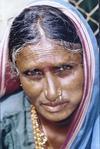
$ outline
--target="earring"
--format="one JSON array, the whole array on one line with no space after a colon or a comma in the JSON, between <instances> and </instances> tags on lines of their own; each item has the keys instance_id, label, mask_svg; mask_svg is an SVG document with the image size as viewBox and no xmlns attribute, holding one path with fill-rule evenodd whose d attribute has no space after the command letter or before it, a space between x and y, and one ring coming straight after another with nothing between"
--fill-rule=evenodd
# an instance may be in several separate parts
<instances>
[{"instance_id":1,"label":"earring","mask_svg":"<svg viewBox=\"0 0 100 149\"><path fill-rule=\"evenodd\" d=\"M20 87L22 87L22 84L20 84Z\"/></svg>"}]
</instances>

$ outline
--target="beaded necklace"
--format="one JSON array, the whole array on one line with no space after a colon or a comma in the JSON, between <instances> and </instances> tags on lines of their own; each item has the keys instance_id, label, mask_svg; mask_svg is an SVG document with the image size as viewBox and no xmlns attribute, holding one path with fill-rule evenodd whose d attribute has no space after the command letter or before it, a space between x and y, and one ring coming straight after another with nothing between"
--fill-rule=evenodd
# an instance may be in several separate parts
<instances>
[{"instance_id":1,"label":"beaded necklace","mask_svg":"<svg viewBox=\"0 0 100 149\"><path fill-rule=\"evenodd\" d=\"M38 118L37 113L34 106L32 106L31 109L31 116L32 122L33 132L35 143L35 147L36 145L35 149L47 149L45 147L47 140L47 138L43 132L42 133L39 126L39 122Z\"/></svg>"}]
</instances>

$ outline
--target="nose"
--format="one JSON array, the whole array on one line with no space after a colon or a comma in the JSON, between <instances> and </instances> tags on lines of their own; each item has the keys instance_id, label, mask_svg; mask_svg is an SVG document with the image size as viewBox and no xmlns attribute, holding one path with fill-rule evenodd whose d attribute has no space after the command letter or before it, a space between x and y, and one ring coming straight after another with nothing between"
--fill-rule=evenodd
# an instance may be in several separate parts
<instances>
[{"instance_id":1,"label":"nose","mask_svg":"<svg viewBox=\"0 0 100 149\"><path fill-rule=\"evenodd\" d=\"M49 72L48 71L45 75L45 82L44 89L44 93L47 99L52 102L53 101L54 101L61 95L61 91L60 84L57 78L55 77L57 76L52 76L54 75Z\"/></svg>"}]
</instances>

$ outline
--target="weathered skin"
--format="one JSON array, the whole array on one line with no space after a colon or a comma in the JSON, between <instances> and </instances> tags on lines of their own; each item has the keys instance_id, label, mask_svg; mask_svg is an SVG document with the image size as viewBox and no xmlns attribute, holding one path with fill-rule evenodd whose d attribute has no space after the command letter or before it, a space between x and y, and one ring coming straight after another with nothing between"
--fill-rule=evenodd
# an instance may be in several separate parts
<instances>
[{"instance_id":1,"label":"weathered skin","mask_svg":"<svg viewBox=\"0 0 100 149\"><path fill-rule=\"evenodd\" d=\"M23 48L19 54L17 56L16 63L19 70L19 74L23 89L29 97L30 102L35 106L37 110L41 120L46 129L49 140L54 148L59 148L62 143L63 142L66 135L65 134L67 128L66 125L62 127L61 121L68 118L78 106L81 100L83 92L83 76L82 57L79 53L75 53L71 52L63 47L63 46L58 45L53 41L42 39L38 44L34 45L29 45ZM53 138L57 136L58 134L60 137L55 144ZM60 98L59 93L61 93L61 97ZM66 119L65 122L66 124Z\"/></svg>"}]
</instances>

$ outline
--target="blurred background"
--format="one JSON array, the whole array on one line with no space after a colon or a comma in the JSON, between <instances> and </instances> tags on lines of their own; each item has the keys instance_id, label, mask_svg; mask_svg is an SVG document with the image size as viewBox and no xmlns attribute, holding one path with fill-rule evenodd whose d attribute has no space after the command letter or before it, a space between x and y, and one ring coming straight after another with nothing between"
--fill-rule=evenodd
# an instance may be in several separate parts
<instances>
[{"instance_id":1,"label":"blurred background","mask_svg":"<svg viewBox=\"0 0 100 149\"><path fill-rule=\"evenodd\" d=\"M75 6L83 15L87 20L91 27L97 39L98 43L99 44L100 44L99 42L100 38L99 29L99 18L100 20L99 16L100 12L99 14L99 0L68 0L71 4Z\"/></svg>"}]
</instances>

